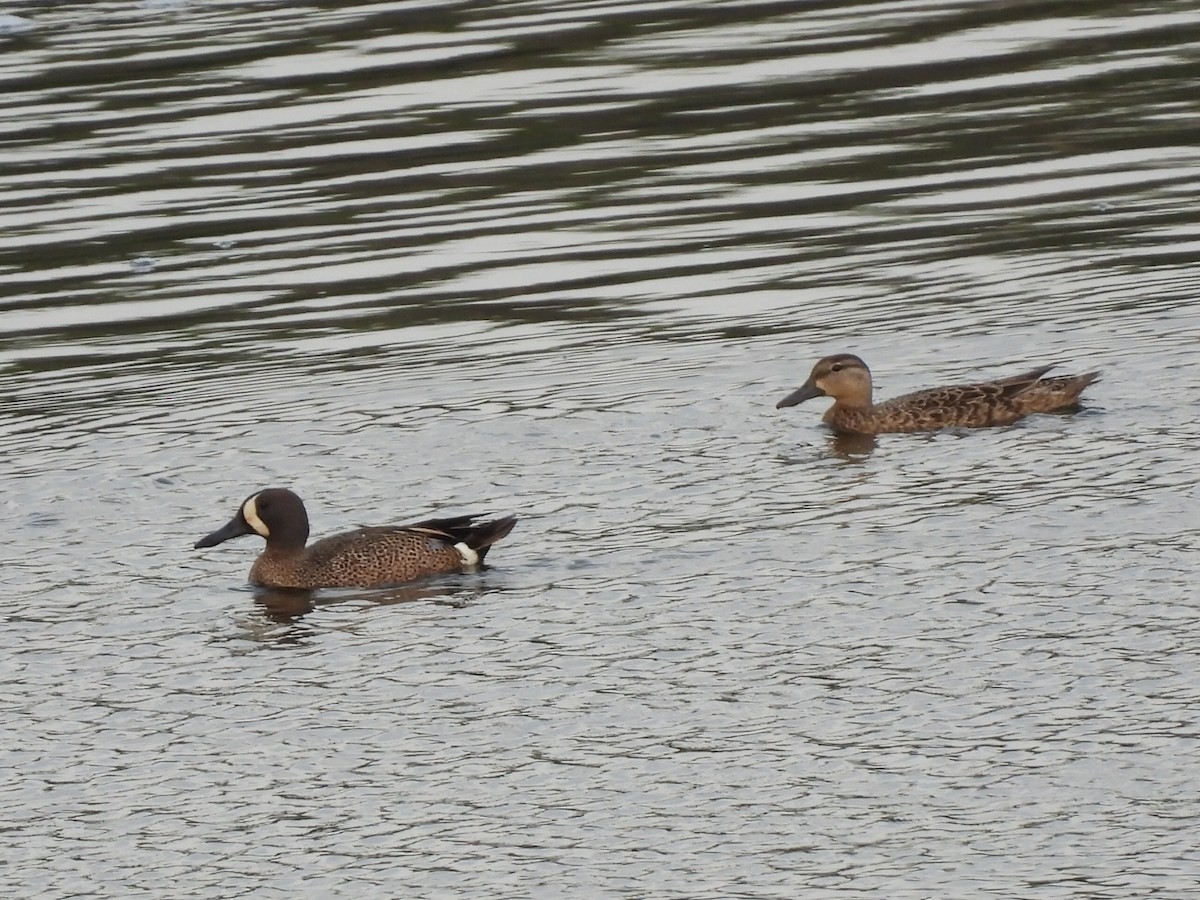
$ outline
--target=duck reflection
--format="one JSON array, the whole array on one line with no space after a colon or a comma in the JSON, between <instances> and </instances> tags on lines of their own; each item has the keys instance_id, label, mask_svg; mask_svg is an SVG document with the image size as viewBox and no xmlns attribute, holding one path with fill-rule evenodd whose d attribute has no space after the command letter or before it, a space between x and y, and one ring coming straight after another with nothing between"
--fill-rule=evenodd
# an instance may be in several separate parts
<instances>
[{"instance_id":1,"label":"duck reflection","mask_svg":"<svg viewBox=\"0 0 1200 900\"><path fill-rule=\"evenodd\" d=\"M878 446L877 441L874 435L853 433L832 434L829 439L829 444L832 454L846 462L857 463L864 462Z\"/></svg>"},{"instance_id":2,"label":"duck reflection","mask_svg":"<svg viewBox=\"0 0 1200 900\"><path fill-rule=\"evenodd\" d=\"M462 583L412 583L372 590L314 590L259 587L255 589L253 595L254 601L270 621L283 624L296 622L319 608L348 603L356 603L366 606L380 606L419 602L431 602L458 608L470 605L487 592L481 588L464 588Z\"/></svg>"},{"instance_id":3,"label":"duck reflection","mask_svg":"<svg viewBox=\"0 0 1200 900\"><path fill-rule=\"evenodd\" d=\"M254 591L254 600L264 611L270 620L283 623L294 621L312 612L316 605L316 591L267 588L259 588Z\"/></svg>"}]
</instances>

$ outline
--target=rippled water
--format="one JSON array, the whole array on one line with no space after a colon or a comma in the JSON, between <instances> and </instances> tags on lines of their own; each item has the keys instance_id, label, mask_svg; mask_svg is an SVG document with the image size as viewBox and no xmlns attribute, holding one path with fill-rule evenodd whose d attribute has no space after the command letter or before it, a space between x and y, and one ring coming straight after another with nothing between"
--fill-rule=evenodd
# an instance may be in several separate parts
<instances>
[{"instance_id":1,"label":"rippled water","mask_svg":"<svg viewBox=\"0 0 1200 900\"><path fill-rule=\"evenodd\" d=\"M6 810L0 882L6 896L300 896L1192 897L1199 882L1200 609L1196 599L1200 184L1195 87L1200 18L1193 3L668 3L28 3L0 18L0 492L5 610L0 636L0 801ZM246 587L253 542L190 550L256 487L290 484L308 501L315 532L458 511L516 512L522 520L482 572L380 592L332 592L302 602ZM841 350L867 358L881 396L1058 361L1065 371L1103 370L1080 412L983 432L891 436L849 447L820 426L821 403L774 409L820 355Z\"/></svg>"}]
</instances>

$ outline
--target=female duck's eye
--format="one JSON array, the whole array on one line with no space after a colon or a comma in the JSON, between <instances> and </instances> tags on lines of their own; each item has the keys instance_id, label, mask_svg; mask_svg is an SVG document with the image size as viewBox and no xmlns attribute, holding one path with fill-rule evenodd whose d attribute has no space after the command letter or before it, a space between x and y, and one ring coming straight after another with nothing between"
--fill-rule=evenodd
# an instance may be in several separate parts
<instances>
[{"instance_id":1,"label":"female duck's eye","mask_svg":"<svg viewBox=\"0 0 1200 900\"><path fill-rule=\"evenodd\" d=\"M835 364L831 367L831 371L836 372L841 371L844 365L841 364Z\"/></svg>"}]
</instances>

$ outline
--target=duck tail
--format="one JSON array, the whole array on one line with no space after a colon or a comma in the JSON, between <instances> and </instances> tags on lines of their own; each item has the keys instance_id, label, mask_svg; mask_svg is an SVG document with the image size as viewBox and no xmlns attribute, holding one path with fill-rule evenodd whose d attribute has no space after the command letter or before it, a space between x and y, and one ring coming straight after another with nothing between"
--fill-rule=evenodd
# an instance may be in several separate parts
<instances>
[{"instance_id":1,"label":"duck tail","mask_svg":"<svg viewBox=\"0 0 1200 900\"><path fill-rule=\"evenodd\" d=\"M1059 392L1077 397L1087 386L1097 380L1101 374L1097 371L1076 375L1070 375L1044 379L1040 382L1039 386L1043 386Z\"/></svg>"},{"instance_id":2,"label":"duck tail","mask_svg":"<svg viewBox=\"0 0 1200 900\"><path fill-rule=\"evenodd\" d=\"M463 541L477 553L480 561L482 561L491 545L499 541L511 532L517 521L517 516L509 515L500 518L474 525L466 530Z\"/></svg>"},{"instance_id":3,"label":"duck tail","mask_svg":"<svg viewBox=\"0 0 1200 900\"><path fill-rule=\"evenodd\" d=\"M1048 412L1071 409L1079 405L1081 394L1086 387L1097 380L1101 374L1097 371L1076 375L1069 375L1043 379L1021 396L1027 400L1033 412Z\"/></svg>"},{"instance_id":4,"label":"duck tail","mask_svg":"<svg viewBox=\"0 0 1200 900\"><path fill-rule=\"evenodd\" d=\"M466 547L476 556L472 563L481 562L490 546L504 537L512 530L518 517L511 515L488 521L478 522L475 514L453 517L424 520L405 527L424 532L433 537Z\"/></svg>"},{"instance_id":5,"label":"duck tail","mask_svg":"<svg viewBox=\"0 0 1200 900\"><path fill-rule=\"evenodd\" d=\"M1018 375L1010 376L998 379L993 383L1007 387L1015 387L1020 388L1038 382L1050 369L1055 368L1055 364L1049 364Z\"/></svg>"}]
</instances>

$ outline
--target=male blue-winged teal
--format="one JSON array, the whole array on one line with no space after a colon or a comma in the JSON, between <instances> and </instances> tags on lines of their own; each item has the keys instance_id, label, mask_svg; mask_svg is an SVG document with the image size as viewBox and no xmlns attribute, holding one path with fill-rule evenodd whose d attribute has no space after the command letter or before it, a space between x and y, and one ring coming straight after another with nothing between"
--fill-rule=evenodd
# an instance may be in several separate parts
<instances>
[{"instance_id":1,"label":"male blue-winged teal","mask_svg":"<svg viewBox=\"0 0 1200 900\"><path fill-rule=\"evenodd\" d=\"M778 402L777 408L789 407L819 396L831 396L835 401L822 418L837 433L871 434L926 431L954 427L979 427L1008 425L1032 413L1044 413L1072 408L1077 405L1081 391L1099 376L1098 372L1048 378L1041 377L1054 366L1045 366L1026 373L993 381L920 390L877 404L872 403L872 379L869 369L859 357L851 354L838 354L818 360L805 384Z\"/></svg>"},{"instance_id":2,"label":"male blue-winged teal","mask_svg":"<svg viewBox=\"0 0 1200 900\"><path fill-rule=\"evenodd\" d=\"M275 488L257 492L244 501L228 524L194 543L196 549L210 547L242 535L257 534L266 540L266 547L250 569L249 580L258 585L277 588L374 587L396 584L430 575L472 570L481 564L490 546L507 535L517 522L513 515L477 524L472 516L425 520L411 525L366 527L324 538L306 546L310 526L303 501L291 490Z\"/></svg>"}]
</instances>

